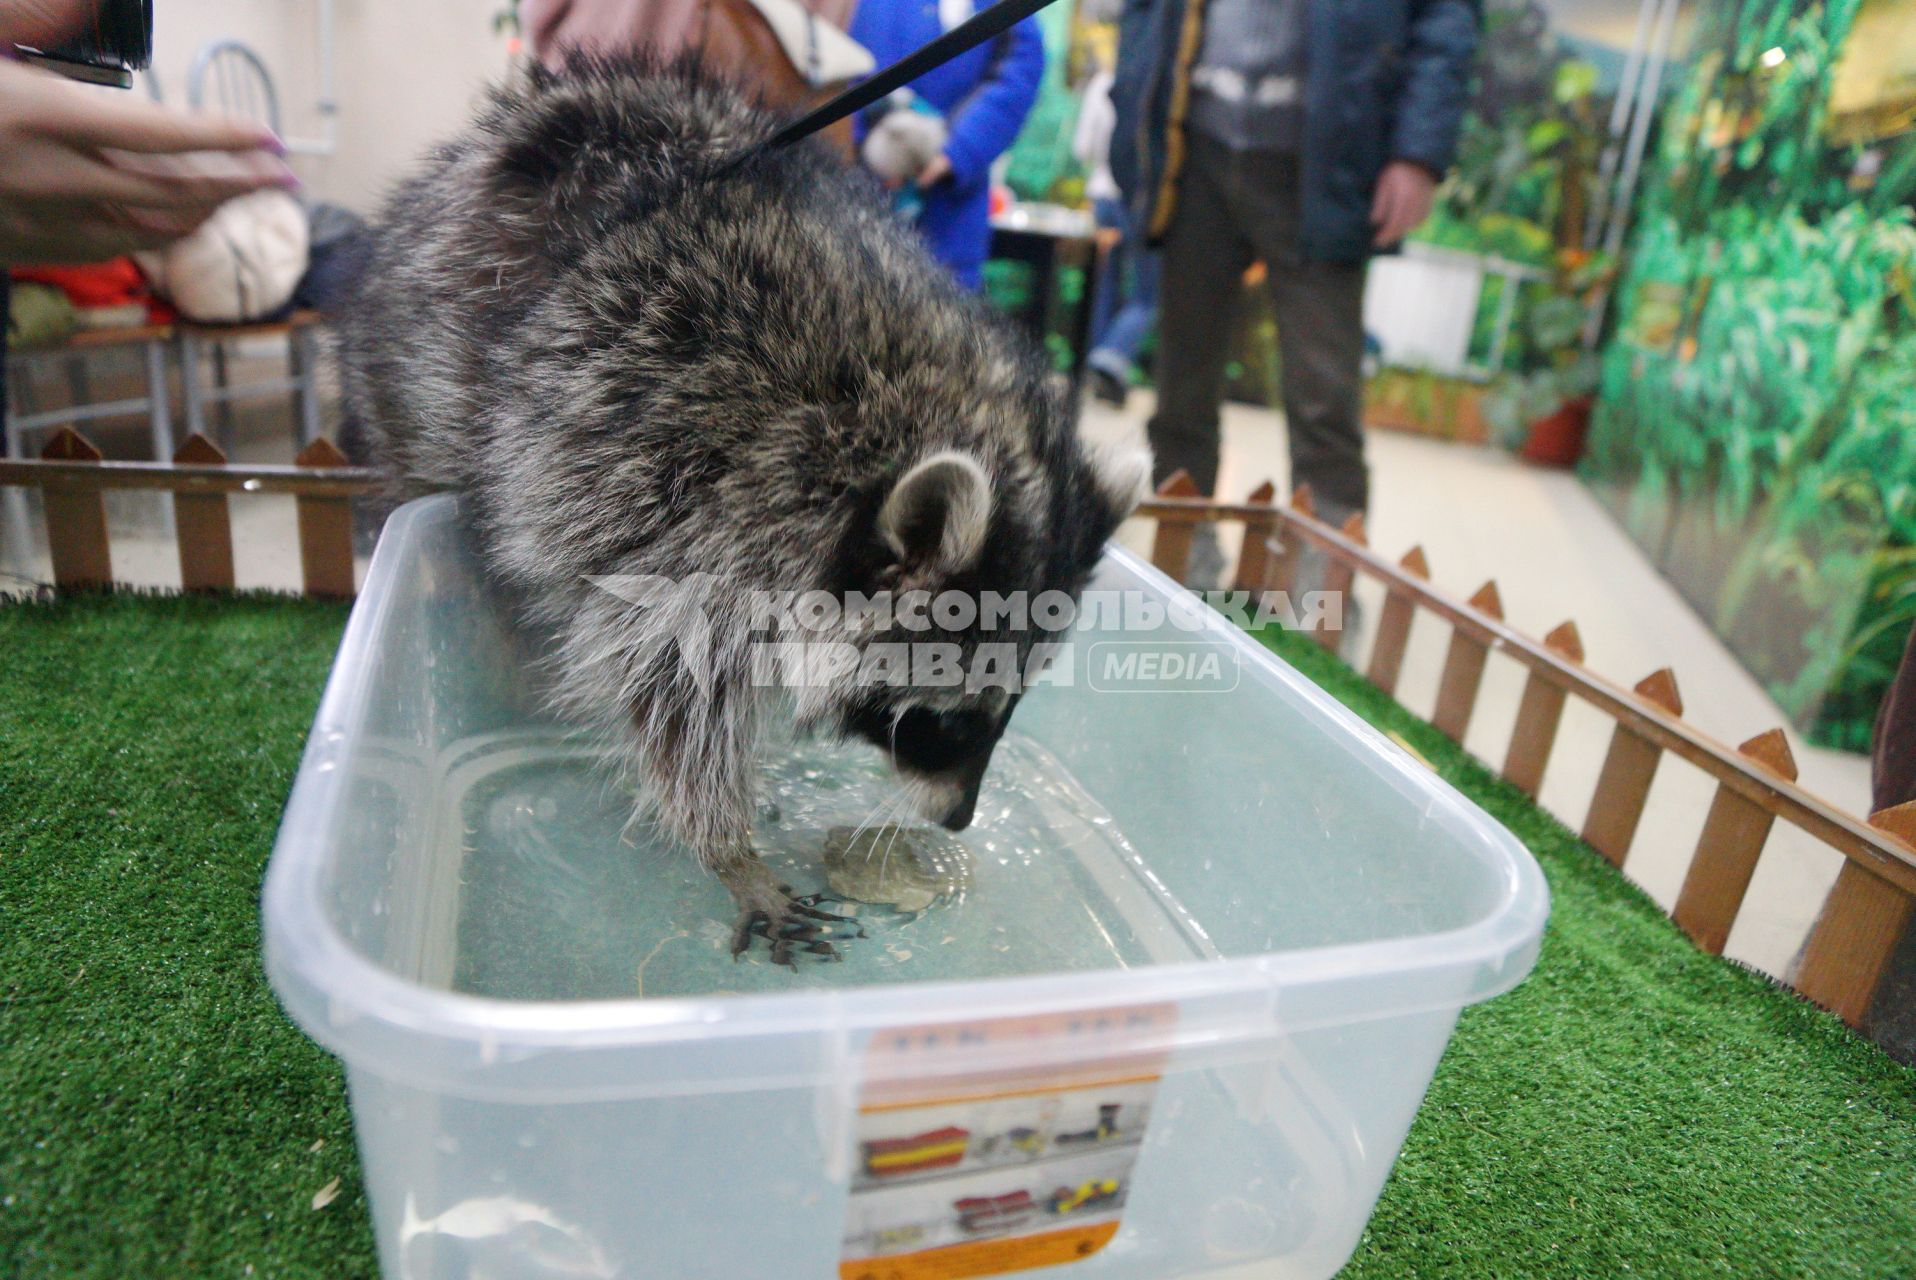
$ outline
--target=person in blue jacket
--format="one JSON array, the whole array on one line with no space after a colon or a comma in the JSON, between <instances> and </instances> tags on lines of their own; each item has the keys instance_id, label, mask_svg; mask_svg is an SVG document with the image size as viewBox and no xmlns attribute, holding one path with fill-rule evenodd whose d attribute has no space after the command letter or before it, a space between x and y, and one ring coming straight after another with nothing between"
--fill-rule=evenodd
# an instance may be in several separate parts
<instances>
[{"instance_id":1,"label":"person in blue jacket","mask_svg":"<svg viewBox=\"0 0 1916 1280\"><path fill-rule=\"evenodd\" d=\"M1013 143L1036 97L1046 62L1042 34L1036 19L1025 19L997 38L932 70L909 86L922 102L944 116L948 132L944 149L916 178L924 200L916 224L935 255L965 286L977 289L989 247L989 171L993 161ZM974 15L972 0L860 0L848 33L872 53L882 69Z\"/></svg>"},{"instance_id":2,"label":"person in blue jacket","mask_svg":"<svg viewBox=\"0 0 1916 1280\"><path fill-rule=\"evenodd\" d=\"M1435 187L1453 161L1479 35L1482 0L1125 0L1112 101L1117 115L1110 162L1133 218L1162 249L1156 411L1149 428L1160 482L1182 468L1209 494L1218 469L1219 402L1241 276L1252 261L1264 261L1277 319L1293 482L1311 485L1319 513L1339 523L1370 501L1360 422L1365 264L1372 253L1393 248L1430 213ZM1223 567L1214 543L1194 546L1188 578L1195 584Z\"/></svg>"}]
</instances>

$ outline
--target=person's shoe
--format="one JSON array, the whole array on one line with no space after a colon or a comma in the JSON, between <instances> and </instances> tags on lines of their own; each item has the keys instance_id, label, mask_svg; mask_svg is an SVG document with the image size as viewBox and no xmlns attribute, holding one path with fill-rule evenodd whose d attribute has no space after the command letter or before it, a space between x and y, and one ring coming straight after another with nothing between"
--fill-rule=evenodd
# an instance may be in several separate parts
<instances>
[{"instance_id":1,"label":"person's shoe","mask_svg":"<svg viewBox=\"0 0 1916 1280\"><path fill-rule=\"evenodd\" d=\"M1215 522L1204 522L1193 526L1192 544L1183 581L1186 587L1199 593L1220 589L1227 559L1221 548Z\"/></svg>"},{"instance_id":2,"label":"person's shoe","mask_svg":"<svg viewBox=\"0 0 1916 1280\"><path fill-rule=\"evenodd\" d=\"M1087 368L1087 378L1093 397L1100 402L1121 409L1125 406L1128 396L1128 387L1124 381L1108 369L1094 366Z\"/></svg>"}]
</instances>

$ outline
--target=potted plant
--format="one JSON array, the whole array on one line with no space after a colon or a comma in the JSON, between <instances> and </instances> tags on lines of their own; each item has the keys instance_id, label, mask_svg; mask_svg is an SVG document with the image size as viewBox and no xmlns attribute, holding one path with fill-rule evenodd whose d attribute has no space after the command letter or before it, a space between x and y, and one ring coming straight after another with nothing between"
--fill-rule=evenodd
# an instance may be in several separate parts
<instances>
[{"instance_id":1,"label":"potted plant","mask_svg":"<svg viewBox=\"0 0 1916 1280\"><path fill-rule=\"evenodd\" d=\"M1560 252L1552 279L1535 287L1523 310L1517 369L1498 375L1484 398L1484 416L1496 439L1528 460L1545 465L1570 467L1581 457L1599 375L1600 363L1585 341L1593 294L1609 280L1612 265L1604 255L1583 251Z\"/></svg>"}]
</instances>

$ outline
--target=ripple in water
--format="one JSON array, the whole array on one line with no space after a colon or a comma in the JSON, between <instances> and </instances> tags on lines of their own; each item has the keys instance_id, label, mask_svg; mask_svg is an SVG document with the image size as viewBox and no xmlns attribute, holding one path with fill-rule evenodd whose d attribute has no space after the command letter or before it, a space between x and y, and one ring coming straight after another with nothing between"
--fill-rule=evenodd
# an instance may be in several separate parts
<instances>
[{"instance_id":1,"label":"ripple in water","mask_svg":"<svg viewBox=\"0 0 1916 1280\"><path fill-rule=\"evenodd\" d=\"M731 902L720 885L650 825L630 822L631 800L578 748L532 737L489 744L460 783L457 895L451 985L468 993L527 1000L692 996L1080 971L1197 959L1213 954L1196 924L1156 883L1110 816L1036 743L1013 732L996 752L971 828L956 834L910 820L888 766L868 747L801 743L768 762L755 837L760 854L800 892L853 893L893 904L847 903L869 935L843 945L843 962L801 962L797 974L771 964L761 945L735 962L729 954Z\"/></svg>"}]
</instances>

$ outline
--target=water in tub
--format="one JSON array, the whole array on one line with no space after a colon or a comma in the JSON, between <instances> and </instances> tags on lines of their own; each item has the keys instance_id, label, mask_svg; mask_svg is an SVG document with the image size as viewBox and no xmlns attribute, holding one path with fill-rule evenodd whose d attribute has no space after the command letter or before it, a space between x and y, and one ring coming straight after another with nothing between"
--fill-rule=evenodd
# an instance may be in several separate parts
<instances>
[{"instance_id":1,"label":"water in tub","mask_svg":"<svg viewBox=\"0 0 1916 1280\"><path fill-rule=\"evenodd\" d=\"M735 962L730 953L733 912L726 891L651 826L631 824L632 798L578 741L534 728L467 738L437 754L423 876L396 906L388 954L423 981L489 997L537 1001L755 993L1122 968L1217 958L1217 949L1105 810L1042 745L1012 729L996 751L972 826L958 834L901 818L894 775L877 753L861 745L802 743L773 750L766 762L755 843L799 891L895 900L889 905L846 903L868 934L843 944L841 962L801 959L795 972L772 964L762 941ZM1156 1154L1119 1180L1124 1196L1091 1210L1092 1222L1121 1207L1134 1232L1111 1253L1132 1259L1124 1275L1172 1274L1169 1259L1200 1235L1215 1261L1304 1249L1343 1219L1297 1189L1348 1178L1333 1132L1349 1127L1316 1072L1289 1058L1178 1075L1161 1090L1101 1085L1066 1110L1036 1125L1097 1139L1042 1169L1034 1201L1099 1185L1106 1161L1135 1152L1148 1113ZM537 1199L501 1199L489 1182L475 1193L454 1179L464 1200L407 1226L439 1248L444 1236L513 1268L558 1274L557 1251L581 1259L572 1275L618 1275L617 1249L660 1250L659 1237L621 1246L601 1221L586 1227ZM805 1179L789 1176L753 1207L805 1235L827 1216L828 1247L864 1257L884 1230L812 1189L800 1200L779 1198ZM747 1104L782 1117L777 1094L729 1093L702 1100L706 1122L755 1132L730 1113ZM1008 1147L954 1173L999 1196L1017 1185L988 1175L1044 1153ZM811 1112L779 1143L788 1175L812 1158ZM494 1114L479 1111L445 1142L496 1143ZM608 1185L625 1188L657 1153L630 1136L632 1166ZM922 1186L908 1179L870 1193L874 1213ZM528 1109L527 1150L545 1139L539 1109ZM1099 1137L1103 1105L1116 1104L1115 1134ZM694 1256L672 1227L674 1258ZM633 1210L615 1191L612 1222ZM535 1244L544 1253L536 1269L520 1261ZM961 1219L945 1212L948 1228L970 1239ZM953 1191L937 1201L942 1212L969 1191Z\"/></svg>"},{"instance_id":2,"label":"water in tub","mask_svg":"<svg viewBox=\"0 0 1916 1280\"><path fill-rule=\"evenodd\" d=\"M823 893L866 931L839 946L839 963L805 957L794 972L773 965L762 941L734 962L730 949L733 910L721 886L648 823L631 821L632 801L586 750L561 739L522 735L473 740L451 772L445 833L457 881L439 880L457 900L431 913L446 922L439 943L424 948L428 974L472 994L535 1000L702 995L1107 969L1215 956L1202 930L1152 876L1111 818L1041 746L1013 731L998 749L971 828L955 834L915 820L901 810L895 778L875 751L856 745L800 743L776 750L765 767L755 839L760 853L801 893Z\"/></svg>"}]
</instances>

